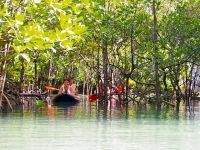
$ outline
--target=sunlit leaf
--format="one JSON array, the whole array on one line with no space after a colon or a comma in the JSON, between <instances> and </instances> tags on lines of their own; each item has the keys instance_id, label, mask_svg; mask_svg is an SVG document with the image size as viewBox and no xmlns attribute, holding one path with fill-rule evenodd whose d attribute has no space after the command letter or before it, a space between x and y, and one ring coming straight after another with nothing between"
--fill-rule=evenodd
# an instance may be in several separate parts
<instances>
[{"instance_id":1,"label":"sunlit leaf","mask_svg":"<svg viewBox=\"0 0 200 150\"><path fill-rule=\"evenodd\" d=\"M12 0L12 4L16 5L20 3L20 1L16 0Z\"/></svg>"},{"instance_id":2,"label":"sunlit leaf","mask_svg":"<svg viewBox=\"0 0 200 150\"><path fill-rule=\"evenodd\" d=\"M74 34L74 30L66 29L66 32L72 35Z\"/></svg>"},{"instance_id":3,"label":"sunlit leaf","mask_svg":"<svg viewBox=\"0 0 200 150\"><path fill-rule=\"evenodd\" d=\"M72 1L73 0L63 0L62 3L62 5L66 6L70 4Z\"/></svg>"},{"instance_id":4,"label":"sunlit leaf","mask_svg":"<svg viewBox=\"0 0 200 150\"><path fill-rule=\"evenodd\" d=\"M65 15L65 13L61 12L60 11L60 16L59 17L60 21L60 25L62 29L65 29L70 27L71 25L70 21L69 21L71 16L73 16L71 14Z\"/></svg>"},{"instance_id":5,"label":"sunlit leaf","mask_svg":"<svg viewBox=\"0 0 200 150\"><path fill-rule=\"evenodd\" d=\"M133 86L136 86L136 82L133 80L129 78L129 84Z\"/></svg>"},{"instance_id":6,"label":"sunlit leaf","mask_svg":"<svg viewBox=\"0 0 200 150\"><path fill-rule=\"evenodd\" d=\"M30 62L30 57L25 53L20 53L19 56L22 56L26 61Z\"/></svg>"},{"instance_id":7,"label":"sunlit leaf","mask_svg":"<svg viewBox=\"0 0 200 150\"><path fill-rule=\"evenodd\" d=\"M82 21L83 19L82 15L81 17L78 17L76 21Z\"/></svg>"},{"instance_id":8,"label":"sunlit leaf","mask_svg":"<svg viewBox=\"0 0 200 150\"><path fill-rule=\"evenodd\" d=\"M90 2L89 0L81 0L81 1L84 5L89 6Z\"/></svg>"},{"instance_id":9,"label":"sunlit leaf","mask_svg":"<svg viewBox=\"0 0 200 150\"><path fill-rule=\"evenodd\" d=\"M53 47L55 45L52 43L45 43L45 49L48 49Z\"/></svg>"},{"instance_id":10,"label":"sunlit leaf","mask_svg":"<svg viewBox=\"0 0 200 150\"><path fill-rule=\"evenodd\" d=\"M63 42L61 43L64 48L68 50L72 50L73 48L72 47L73 43L72 42L68 40L63 40L65 41L61 41Z\"/></svg>"},{"instance_id":11,"label":"sunlit leaf","mask_svg":"<svg viewBox=\"0 0 200 150\"><path fill-rule=\"evenodd\" d=\"M56 48L55 50L52 46L51 49L55 54L56 52Z\"/></svg>"},{"instance_id":12,"label":"sunlit leaf","mask_svg":"<svg viewBox=\"0 0 200 150\"><path fill-rule=\"evenodd\" d=\"M34 0L35 3L40 3L42 1L40 0Z\"/></svg>"},{"instance_id":13,"label":"sunlit leaf","mask_svg":"<svg viewBox=\"0 0 200 150\"><path fill-rule=\"evenodd\" d=\"M13 46L14 50L18 53L22 52L28 47L23 46L19 45L21 46Z\"/></svg>"},{"instance_id":14,"label":"sunlit leaf","mask_svg":"<svg viewBox=\"0 0 200 150\"><path fill-rule=\"evenodd\" d=\"M63 7L64 6L60 3L56 3L52 4L54 8L58 9L62 9Z\"/></svg>"}]
</instances>

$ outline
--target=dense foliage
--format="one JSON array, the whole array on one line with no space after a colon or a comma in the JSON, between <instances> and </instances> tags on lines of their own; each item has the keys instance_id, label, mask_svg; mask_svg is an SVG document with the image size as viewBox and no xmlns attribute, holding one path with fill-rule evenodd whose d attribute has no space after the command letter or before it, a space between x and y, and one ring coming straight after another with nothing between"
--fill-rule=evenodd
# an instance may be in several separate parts
<instances>
[{"instance_id":1,"label":"dense foliage","mask_svg":"<svg viewBox=\"0 0 200 150\"><path fill-rule=\"evenodd\" d=\"M142 99L145 99L155 93L155 98L159 104L166 101L174 104L186 96L188 92L181 92L181 90L186 89L192 85L191 78L198 75L199 58L200 28L199 24L200 20L200 2L196 0L181 0L175 1L167 0L117 0L113 1L105 0L97 0L93 1L87 0L1 0L0 5L0 58L1 72L0 76L1 82L0 91L3 91L6 79L10 79L19 86L19 91L39 88L44 89L45 84L57 87L62 83L63 78L72 76L79 85L87 84L89 90L102 78L107 86L109 81L118 86L123 86L126 90L126 99L130 91ZM0 95L0 102L2 96L2 92Z\"/></svg>"}]
</instances>

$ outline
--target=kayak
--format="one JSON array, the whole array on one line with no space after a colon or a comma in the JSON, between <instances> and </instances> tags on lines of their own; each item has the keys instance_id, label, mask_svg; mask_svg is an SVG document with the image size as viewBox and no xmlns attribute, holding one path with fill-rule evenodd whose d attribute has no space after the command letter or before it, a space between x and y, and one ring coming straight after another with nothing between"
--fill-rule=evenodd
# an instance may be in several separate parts
<instances>
[{"instance_id":1,"label":"kayak","mask_svg":"<svg viewBox=\"0 0 200 150\"><path fill-rule=\"evenodd\" d=\"M79 101L79 100L75 98L71 95L70 94L66 94L62 93L63 94L59 94L55 96L52 100L53 105L54 104L59 103L78 103Z\"/></svg>"}]
</instances>

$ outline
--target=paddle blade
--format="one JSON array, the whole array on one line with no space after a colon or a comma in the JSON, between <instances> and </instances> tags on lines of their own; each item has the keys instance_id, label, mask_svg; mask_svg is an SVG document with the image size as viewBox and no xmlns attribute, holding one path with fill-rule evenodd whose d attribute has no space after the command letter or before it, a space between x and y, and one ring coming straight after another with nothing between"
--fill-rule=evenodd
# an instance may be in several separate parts
<instances>
[{"instance_id":1,"label":"paddle blade","mask_svg":"<svg viewBox=\"0 0 200 150\"><path fill-rule=\"evenodd\" d=\"M123 89L120 87L116 90L120 93L122 93Z\"/></svg>"},{"instance_id":2,"label":"paddle blade","mask_svg":"<svg viewBox=\"0 0 200 150\"><path fill-rule=\"evenodd\" d=\"M94 102L99 98L95 95L89 95L89 100L90 102Z\"/></svg>"},{"instance_id":3,"label":"paddle blade","mask_svg":"<svg viewBox=\"0 0 200 150\"><path fill-rule=\"evenodd\" d=\"M46 86L44 87L48 90L58 90L56 88L48 86Z\"/></svg>"}]
</instances>

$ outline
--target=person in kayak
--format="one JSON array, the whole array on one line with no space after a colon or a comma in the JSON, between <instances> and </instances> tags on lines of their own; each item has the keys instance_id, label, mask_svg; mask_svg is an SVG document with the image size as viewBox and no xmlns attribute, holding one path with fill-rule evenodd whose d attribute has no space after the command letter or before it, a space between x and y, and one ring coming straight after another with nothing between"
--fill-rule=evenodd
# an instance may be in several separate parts
<instances>
[{"instance_id":1,"label":"person in kayak","mask_svg":"<svg viewBox=\"0 0 200 150\"><path fill-rule=\"evenodd\" d=\"M63 84L60 88L58 92L58 94L64 93L69 94L71 94L70 85L70 79L66 78L65 78L63 82Z\"/></svg>"},{"instance_id":2,"label":"person in kayak","mask_svg":"<svg viewBox=\"0 0 200 150\"><path fill-rule=\"evenodd\" d=\"M63 84L60 88L58 92L58 94L64 93L72 95L73 97L80 100L80 96L79 98L78 94L76 94L76 86L77 85L73 84L73 79L71 78L66 78L65 80L64 78L64 83Z\"/></svg>"}]
</instances>

